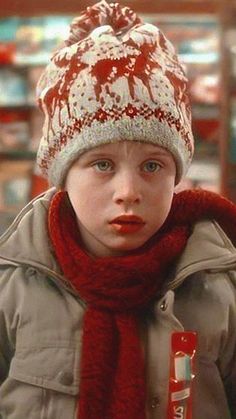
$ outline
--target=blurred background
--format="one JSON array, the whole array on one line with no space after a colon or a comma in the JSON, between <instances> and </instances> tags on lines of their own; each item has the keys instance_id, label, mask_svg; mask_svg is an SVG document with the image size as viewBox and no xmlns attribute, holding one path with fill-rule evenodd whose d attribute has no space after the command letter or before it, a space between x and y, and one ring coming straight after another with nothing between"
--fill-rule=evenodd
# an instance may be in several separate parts
<instances>
[{"instance_id":1,"label":"blurred background","mask_svg":"<svg viewBox=\"0 0 236 419\"><path fill-rule=\"evenodd\" d=\"M189 79L189 85L193 115L193 127L196 145L195 157L187 178L181 183L180 188L199 187L221 193L236 202L236 0L129 0L120 3L131 7L148 21L159 26L175 46L184 65ZM67 36L72 18L97 1L69 0L42 0L38 1L28 0L7 0L0 8L0 234L7 228L20 210L28 201L48 187L47 183L35 174L35 157L41 134L43 115L38 109L35 99L35 86L41 73L52 53Z\"/></svg>"}]
</instances>

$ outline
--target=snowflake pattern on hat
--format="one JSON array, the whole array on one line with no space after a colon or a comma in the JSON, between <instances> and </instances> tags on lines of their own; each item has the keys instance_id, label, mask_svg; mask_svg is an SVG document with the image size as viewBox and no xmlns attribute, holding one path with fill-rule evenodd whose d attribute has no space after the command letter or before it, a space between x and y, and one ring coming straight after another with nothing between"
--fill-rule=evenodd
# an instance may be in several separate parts
<instances>
[{"instance_id":1,"label":"snowflake pattern on hat","mask_svg":"<svg viewBox=\"0 0 236 419\"><path fill-rule=\"evenodd\" d=\"M173 154L176 162L178 181L189 167L193 152L193 138L191 128L191 114L187 92L187 81L182 67L171 44L157 27L148 23L143 23L132 10L117 3L109 4L104 0L89 8L72 22L70 35L65 47L55 54L38 83L38 102L45 114L43 133L37 157L38 165L42 172L56 186L61 185L69 167L79 155L93 147L112 142L126 140L150 142L166 148Z\"/></svg>"}]
</instances>

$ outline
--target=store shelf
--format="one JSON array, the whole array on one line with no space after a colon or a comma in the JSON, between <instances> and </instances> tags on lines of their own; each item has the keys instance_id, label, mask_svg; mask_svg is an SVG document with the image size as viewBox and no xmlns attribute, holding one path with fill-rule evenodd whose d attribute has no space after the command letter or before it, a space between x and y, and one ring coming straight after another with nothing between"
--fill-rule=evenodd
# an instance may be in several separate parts
<instances>
[{"instance_id":1,"label":"store shelf","mask_svg":"<svg viewBox=\"0 0 236 419\"><path fill-rule=\"evenodd\" d=\"M222 3L220 19L221 27L221 53L222 57L221 64L221 89L222 93L221 98L221 136L222 140L220 144L221 168L221 173L222 193L236 203L236 154L235 131L235 124L236 120L235 105L236 83L235 84L236 66L235 54L236 48L236 33L235 29L236 21L236 0L227 1Z\"/></svg>"},{"instance_id":2,"label":"store shelf","mask_svg":"<svg viewBox=\"0 0 236 419\"><path fill-rule=\"evenodd\" d=\"M195 53L189 54L190 53L183 54L179 54L180 59L183 63L190 64L188 63L208 64L217 63L219 60L219 53L213 52L211 53L198 53L200 54Z\"/></svg>"},{"instance_id":3,"label":"store shelf","mask_svg":"<svg viewBox=\"0 0 236 419\"><path fill-rule=\"evenodd\" d=\"M46 66L49 62L50 61L51 53L48 53L48 52L44 54L40 53L40 55L35 54L30 56L21 54L22 55L16 55L15 60L15 67L18 68L34 67L36 66L38 67L42 66L42 67Z\"/></svg>"},{"instance_id":4,"label":"store shelf","mask_svg":"<svg viewBox=\"0 0 236 419\"><path fill-rule=\"evenodd\" d=\"M0 111L3 110L22 110L30 110L36 107L36 103L28 103L22 102L24 103L4 103L6 104L2 103L2 105L0 102Z\"/></svg>"},{"instance_id":5,"label":"store shelf","mask_svg":"<svg viewBox=\"0 0 236 419\"><path fill-rule=\"evenodd\" d=\"M35 151L27 150L0 150L0 160L4 159L15 160L26 160L24 159L30 160L34 160L36 157L36 153Z\"/></svg>"},{"instance_id":6,"label":"store shelf","mask_svg":"<svg viewBox=\"0 0 236 419\"><path fill-rule=\"evenodd\" d=\"M192 114L194 119L205 119L209 120L210 119L217 119L217 121L220 117L220 111L219 106L218 104L194 103L193 102L192 109Z\"/></svg>"}]
</instances>

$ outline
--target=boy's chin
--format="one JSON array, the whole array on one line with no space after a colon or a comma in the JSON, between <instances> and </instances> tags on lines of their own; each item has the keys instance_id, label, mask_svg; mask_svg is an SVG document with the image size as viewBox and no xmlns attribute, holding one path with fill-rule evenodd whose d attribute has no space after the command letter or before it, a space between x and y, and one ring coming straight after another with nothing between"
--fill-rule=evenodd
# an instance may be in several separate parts
<instances>
[{"instance_id":1,"label":"boy's chin","mask_svg":"<svg viewBox=\"0 0 236 419\"><path fill-rule=\"evenodd\" d=\"M111 255L116 256L123 256L135 253L140 249L142 249L145 245L148 240L149 239L145 240L138 240L140 241L135 240L130 242L126 241L127 242L118 245L110 246L108 251Z\"/></svg>"}]
</instances>

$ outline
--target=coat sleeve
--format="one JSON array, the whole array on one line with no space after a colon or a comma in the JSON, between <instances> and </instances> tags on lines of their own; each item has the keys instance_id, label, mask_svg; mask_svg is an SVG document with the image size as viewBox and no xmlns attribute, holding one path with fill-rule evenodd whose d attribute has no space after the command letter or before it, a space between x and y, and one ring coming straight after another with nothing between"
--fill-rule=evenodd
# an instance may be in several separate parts
<instances>
[{"instance_id":1,"label":"coat sleeve","mask_svg":"<svg viewBox=\"0 0 236 419\"><path fill-rule=\"evenodd\" d=\"M224 339L222 339L222 343L221 354L219 360L219 368L221 372L231 412L232 418L236 418L236 271L229 272L230 284L232 291L230 298L228 309L228 332Z\"/></svg>"},{"instance_id":2,"label":"coat sleeve","mask_svg":"<svg viewBox=\"0 0 236 419\"><path fill-rule=\"evenodd\" d=\"M0 386L7 377L11 360L14 354L15 349L16 333L19 315L19 310L18 308L20 300L19 295L18 282L17 280L20 268L13 268L1 267L0 270Z\"/></svg>"}]
</instances>

